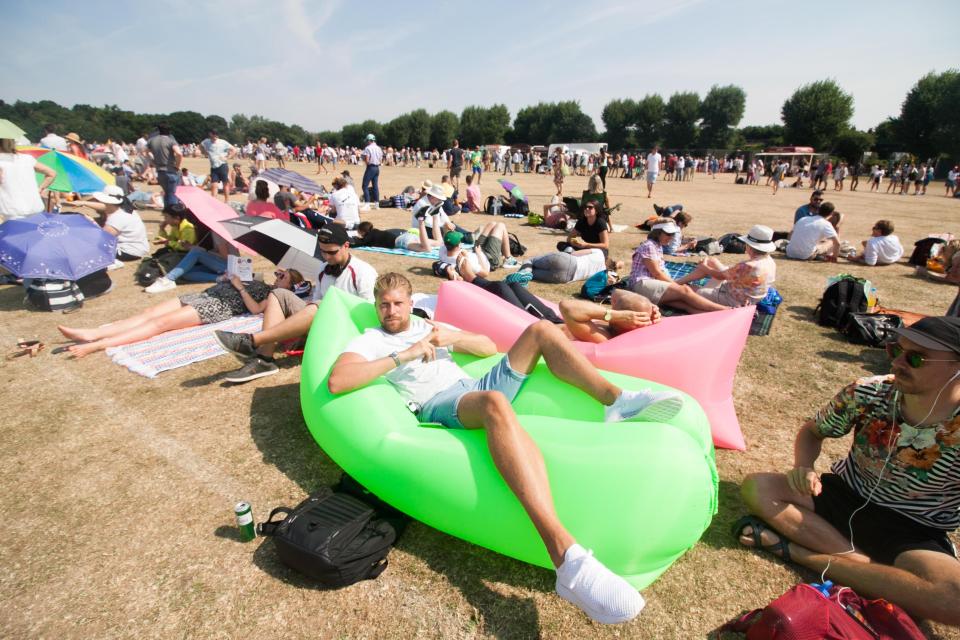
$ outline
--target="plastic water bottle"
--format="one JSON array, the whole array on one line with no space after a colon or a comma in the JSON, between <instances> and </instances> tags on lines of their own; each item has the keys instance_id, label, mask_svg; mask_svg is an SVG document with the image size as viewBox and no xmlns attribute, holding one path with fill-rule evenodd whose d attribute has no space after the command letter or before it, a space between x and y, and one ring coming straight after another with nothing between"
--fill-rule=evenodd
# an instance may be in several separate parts
<instances>
[{"instance_id":1,"label":"plastic water bottle","mask_svg":"<svg viewBox=\"0 0 960 640\"><path fill-rule=\"evenodd\" d=\"M826 579L822 584L818 583L811 583L811 586L815 588L824 598L829 598L830 594L830 589L834 586L832 581Z\"/></svg>"}]
</instances>

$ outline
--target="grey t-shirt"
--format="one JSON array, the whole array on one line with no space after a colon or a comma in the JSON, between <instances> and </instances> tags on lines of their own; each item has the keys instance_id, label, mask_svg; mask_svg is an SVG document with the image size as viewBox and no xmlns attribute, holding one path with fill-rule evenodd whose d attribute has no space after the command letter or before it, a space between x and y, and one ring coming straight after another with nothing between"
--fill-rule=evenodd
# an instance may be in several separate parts
<instances>
[{"instance_id":1,"label":"grey t-shirt","mask_svg":"<svg viewBox=\"0 0 960 640\"><path fill-rule=\"evenodd\" d=\"M156 134L149 139L147 145L149 150L153 155L155 164L158 170L173 172L178 171L173 151L173 147L178 144L175 138L171 135L166 135Z\"/></svg>"}]
</instances>

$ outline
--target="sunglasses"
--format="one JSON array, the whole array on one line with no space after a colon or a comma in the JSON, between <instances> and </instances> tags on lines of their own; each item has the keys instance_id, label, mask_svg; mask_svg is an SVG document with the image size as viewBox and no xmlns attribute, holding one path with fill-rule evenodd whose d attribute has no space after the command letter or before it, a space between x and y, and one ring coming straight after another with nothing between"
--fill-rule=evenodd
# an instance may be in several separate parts
<instances>
[{"instance_id":1,"label":"sunglasses","mask_svg":"<svg viewBox=\"0 0 960 640\"><path fill-rule=\"evenodd\" d=\"M286 277L287 273L285 270L278 270L274 272L275 279L276 278Z\"/></svg>"},{"instance_id":2,"label":"sunglasses","mask_svg":"<svg viewBox=\"0 0 960 640\"><path fill-rule=\"evenodd\" d=\"M909 366L914 369L920 369L925 363L934 362L959 362L955 359L931 359L918 352L905 350L899 344L893 343L888 343L885 348L887 353L891 360L895 360L902 355Z\"/></svg>"}]
</instances>

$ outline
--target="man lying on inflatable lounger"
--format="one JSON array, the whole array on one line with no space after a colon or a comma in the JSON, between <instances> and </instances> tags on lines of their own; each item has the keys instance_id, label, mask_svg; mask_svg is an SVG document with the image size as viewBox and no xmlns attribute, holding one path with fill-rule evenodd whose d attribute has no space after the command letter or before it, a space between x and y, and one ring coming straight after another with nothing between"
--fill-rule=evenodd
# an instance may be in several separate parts
<instances>
[{"instance_id":1,"label":"man lying on inflatable lounger","mask_svg":"<svg viewBox=\"0 0 960 640\"><path fill-rule=\"evenodd\" d=\"M542 355L555 376L583 390L604 405L606 422L631 419L664 421L674 416L682 406L682 397L675 393L622 390L603 378L554 323L540 321L528 327L498 364L480 380L470 378L452 359L451 350L486 357L496 353L494 342L485 336L461 331L412 316L411 283L401 274L387 273L379 277L374 288L375 304L381 328L369 330L349 343L334 365L327 385L335 395L357 389L384 375L407 401L419 407L419 419L453 428L486 429L488 445L495 466L527 512L538 531L557 570L557 593L601 623L620 623L634 618L645 604L639 593L580 546L560 522L554 508L543 457L536 445L520 425L510 403Z\"/></svg>"}]
</instances>

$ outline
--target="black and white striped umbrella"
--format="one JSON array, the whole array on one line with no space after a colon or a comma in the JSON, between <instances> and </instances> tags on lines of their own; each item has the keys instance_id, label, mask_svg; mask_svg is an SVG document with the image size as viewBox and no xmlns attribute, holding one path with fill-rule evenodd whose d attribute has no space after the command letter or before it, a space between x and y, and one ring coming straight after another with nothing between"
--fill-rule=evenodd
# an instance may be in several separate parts
<instances>
[{"instance_id":1,"label":"black and white striped umbrella","mask_svg":"<svg viewBox=\"0 0 960 640\"><path fill-rule=\"evenodd\" d=\"M318 249L315 231L303 229L284 220L267 218L256 216L242 216L221 222L233 239L249 248L281 268L290 268L298 270L307 278L316 281L316 277L326 266Z\"/></svg>"}]
</instances>

